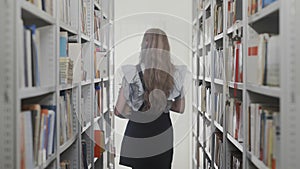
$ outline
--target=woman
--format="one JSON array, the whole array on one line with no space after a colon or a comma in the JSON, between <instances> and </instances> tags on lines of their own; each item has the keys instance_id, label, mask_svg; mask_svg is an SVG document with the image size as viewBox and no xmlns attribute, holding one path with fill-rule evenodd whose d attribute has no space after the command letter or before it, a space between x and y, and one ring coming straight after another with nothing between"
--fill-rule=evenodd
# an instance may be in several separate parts
<instances>
[{"instance_id":1,"label":"woman","mask_svg":"<svg viewBox=\"0 0 300 169\"><path fill-rule=\"evenodd\" d=\"M131 167L134 169L170 169L171 167L173 152L173 130L169 112L170 110L175 112L184 113L185 101L183 91L183 81L186 71L186 66L176 66L171 63L170 54L170 48L167 36L161 29L149 29L144 35L141 47L140 64L133 66L123 66L122 70L124 74L115 110L115 114L120 117L129 119L122 143L120 164Z\"/></svg>"}]
</instances>

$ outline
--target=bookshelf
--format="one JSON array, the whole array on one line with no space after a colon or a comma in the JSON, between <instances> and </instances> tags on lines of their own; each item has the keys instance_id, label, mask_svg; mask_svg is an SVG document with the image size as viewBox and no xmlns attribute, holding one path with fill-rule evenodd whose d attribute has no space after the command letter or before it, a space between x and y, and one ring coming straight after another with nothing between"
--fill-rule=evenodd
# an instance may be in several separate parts
<instances>
[{"instance_id":1,"label":"bookshelf","mask_svg":"<svg viewBox=\"0 0 300 169\"><path fill-rule=\"evenodd\" d=\"M0 99L1 115L1 122L0 133L4 135L0 140L0 148L1 152L0 159L0 168L15 169L25 168L32 169L56 169L61 167L80 168L110 168L114 168L114 137L112 133L113 121L113 105L114 101L113 94L114 78L113 74L114 56L113 48L114 38L114 31L112 23L114 19L113 13L113 0L56 0L35 0L31 2L26 0L16 1L0 1L0 31L5 40L0 41L1 57L1 78L5 79L0 81L0 94L7 96ZM94 22L97 18L100 23L98 29L99 36L94 36ZM98 15L94 19L94 13L97 9ZM106 61L96 60L105 57Z\"/></svg>"},{"instance_id":2,"label":"bookshelf","mask_svg":"<svg viewBox=\"0 0 300 169\"><path fill-rule=\"evenodd\" d=\"M299 91L297 87L299 83L299 69L296 55L299 51L295 45L299 42L299 28L300 24L296 16L299 12L300 3L298 1L266 0L257 1L227 0L193 0L192 21L193 28L192 41L193 56L193 120L192 140L199 141L192 144L192 156L191 161L193 169L218 168L244 168L248 169L273 168L293 168L297 167L296 157L299 157L299 146L295 143L299 138L299 125L297 120L300 115L296 113L299 108ZM255 2L261 2L261 4L254 5ZM263 139L263 143L256 140ZM218 138L213 136L218 133ZM262 149L258 150L259 145Z\"/></svg>"}]
</instances>

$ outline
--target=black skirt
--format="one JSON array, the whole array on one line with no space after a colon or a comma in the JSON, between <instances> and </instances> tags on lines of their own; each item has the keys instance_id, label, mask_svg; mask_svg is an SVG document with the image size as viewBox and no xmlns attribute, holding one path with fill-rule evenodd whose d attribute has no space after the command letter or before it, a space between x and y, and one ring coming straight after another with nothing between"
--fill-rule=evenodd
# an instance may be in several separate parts
<instances>
[{"instance_id":1,"label":"black skirt","mask_svg":"<svg viewBox=\"0 0 300 169\"><path fill-rule=\"evenodd\" d=\"M126 128L121 147L120 164L134 168L148 169L170 169L172 161L173 155L173 129L169 113L162 113L157 119L151 122L147 123L140 123L134 122L129 120Z\"/></svg>"}]
</instances>

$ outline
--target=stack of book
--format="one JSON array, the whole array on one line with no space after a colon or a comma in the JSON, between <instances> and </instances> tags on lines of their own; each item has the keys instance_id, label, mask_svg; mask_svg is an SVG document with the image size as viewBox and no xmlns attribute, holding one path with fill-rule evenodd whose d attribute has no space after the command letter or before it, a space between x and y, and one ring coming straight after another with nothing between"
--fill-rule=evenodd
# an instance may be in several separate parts
<instances>
[{"instance_id":1,"label":"stack of book","mask_svg":"<svg viewBox=\"0 0 300 169\"><path fill-rule=\"evenodd\" d=\"M249 126L248 130L249 130L248 134L249 150L250 151L270 168L276 168L276 162L279 158L279 154L280 126L280 115L276 107L268 105L258 104L250 104L249 109L248 120Z\"/></svg>"},{"instance_id":2,"label":"stack of book","mask_svg":"<svg viewBox=\"0 0 300 169\"><path fill-rule=\"evenodd\" d=\"M278 0L248 0L248 14L249 16L254 14L260 11L264 8L273 3Z\"/></svg>"},{"instance_id":3,"label":"stack of book","mask_svg":"<svg viewBox=\"0 0 300 169\"><path fill-rule=\"evenodd\" d=\"M59 80L60 84L72 84L73 82L73 69L74 65L73 58L72 60L70 56L69 58L69 53L73 52L74 54L73 53L73 57L77 57L77 59L79 59L76 53L79 53L77 52L74 53L71 49L78 49L78 46L74 48L75 47L70 47L70 44L68 44L68 33L66 32L60 32L59 44L60 48L59 67ZM79 67L75 70L79 71ZM80 57L80 53L78 54ZM80 51L80 47L79 50Z\"/></svg>"},{"instance_id":4,"label":"stack of book","mask_svg":"<svg viewBox=\"0 0 300 169\"><path fill-rule=\"evenodd\" d=\"M218 167L219 168L225 168L225 164L223 164L223 159L222 161L223 155L223 151L224 153L223 146L223 136L221 132L217 132L214 134L215 140L214 138L215 143L214 150L214 160L216 164Z\"/></svg>"},{"instance_id":5,"label":"stack of book","mask_svg":"<svg viewBox=\"0 0 300 169\"><path fill-rule=\"evenodd\" d=\"M216 93L215 96L215 119L222 127L223 123L223 104L224 106L223 97L223 93Z\"/></svg>"},{"instance_id":6,"label":"stack of book","mask_svg":"<svg viewBox=\"0 0 300 169\"><path fill-rule=\"evenodd\" d=\"M71 162L68 160L64 160L60 162L60 169L68 169L73 168L71 166Z\"/></svg>"},{"instance_id":7,"label":"stack of book","mask_svg":"<svg viewBox=\"0 0 300 169\"><path fill-rule=\"evenodd\" d=\"M101 31L100 33L101 29L101 21L102 23L101 11L95 10L94 13L94 39L98 40L99 42L101 38Z\"/></svg>"},{"instance_id":8,"label":"stack of book","mask_svg":"<svg viewBox=\"0 0 300 169\"><path fill-rule=\"evenodd\" d=\"M214 23L214 34L215 36L223 32L223 4L221 3L217 3L214 8L214 16L215 14Z\"/></svg>"},{"instance_id":9,"label":"stack of book","mask_svg":"<svg viewBox=\"0 0 300 169\"><path fill-rule=\"evenodd\" d=\"M224 75L224 63L223 50L216 50L215 52L214 59L215 65L214 63L215 73L215 78L218 79L223 79Z\"/></svg>"},{"instance_id":10,"label":"stack of book","mask_svg":"<svg viewBox=\"0 0 300 169\"><path fill-rule=\"evenodd\" d=\"M75 116L73 111L72 92L70 91L61 91L59 100L60 118L60 145L64 144L67 141L73 136L73 116Z\"/></svg>"},{"instance_id":11,"label":"stack of book","mask_svg":"<svg viewBox=\"0 0 300 169\"><path fill-rule=\"evenodd\" d=\"M228 133L236 139L237 141L242 142L243 142L244 137L243 136L243 120L242 122L243 117L242 106L242 102L236 99L231 98L229 101L229 104L226 105L227 108L226 108L228 112L227 111L228 117Z\"/></svg>"},{"instance_id":12,"label":"stack of book","mask_svg":"<svg viewBox=\"0 0 300 169\"><path fill-rule=\"evenodd\" d=\"M273 86L279 86L280 82L280 56L279 39L279 35L262 34L258 34L253 30L249 28L249 42L248 53L247 66L250 66L252 69L247 70L247 81L251 83L262 85Z\"/></svg>"},{"instance_id":13,"label":"stack of book","mask_svg":"<svg viewBox=\"0 0 300 169\"><path fill-rule=\"evenodd\" d=\"M56 117L56 106L52 105L47 105L32 104L28 105L22 105L22 111L19 116L20 120L20 124L19 126L21 138L20 142L21 154L21 168L33 168L36 166L40 165L46 161L49 157L55 153L56 149Z\"/></svg>"},{"instance_id":14,"label":"stack of book","mask_svg":"<svg viewBox=\"0 0 300 169\"><path fill-rule=\"evenodd\" d=\"M88 1L86 0L81 0L81 32L86 35L88 35L87 19L87 13L88 9L87 11Z\"/></svg>"},{"instance_id":15,"label":"stack of book","mask_svg":"<svg viewBox=\"0 0 300 169\"><path fill-rule=\"evenodd\" d=\"M242 154L240 152L236 151L232 151L230 154L230 158L231 162L230 160L231 165L231 169L242 169L243 164L242 161Z\"/></svg>"},{"instance_id":16,"label":"stack of book","mask_svg":"<svg viewBox=\"0 0 300 169\"><path fill-rule=\"evenodd\" d=\"M228 0L228 18L227 23L228 27L229 27L233 26L236 22L242 20L242 0Z\"/></svg>"},{"instance_id":17,"label":"stack of book","mask_svg":"<svg viewBox=\"0 0 300 169\"><path fill-rule=\"evenodd\" d=\"M228 49L229 56L228 59L228 76L232 82L243 82L243 46L241 42L241 39L237 38L236 40L231 43Z\"/></svg>"}]
</instances>

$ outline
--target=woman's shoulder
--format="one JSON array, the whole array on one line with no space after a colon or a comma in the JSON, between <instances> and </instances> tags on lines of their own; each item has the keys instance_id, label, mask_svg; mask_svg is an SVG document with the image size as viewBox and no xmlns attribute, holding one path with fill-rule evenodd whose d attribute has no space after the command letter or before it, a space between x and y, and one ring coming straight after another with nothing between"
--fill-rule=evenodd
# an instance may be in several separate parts
<instances>
[{"instance_id":1,"label":"woman's shoulder","mask_svg":"<svg viewBox=\"0 0 300 169\"><path fill-rule=\"evenodd\" d=\"M131 83L136 80L137 76L136 76L138 72L136 66L137 65L123 65L121 68L121 70L125 79L128 83Z\"/></svg>"},{"instance_id":2,"label":"woman's shoulder","mask_svg":"<svg viewBox=\"0 0 300 169\"><path fill-rule=\"evenodd\" d=\"M184 80L187 73L187 66L185 65L175 65L174 80L176 81L174 82L183 83Z\"/></svg>"}]
</instances>

